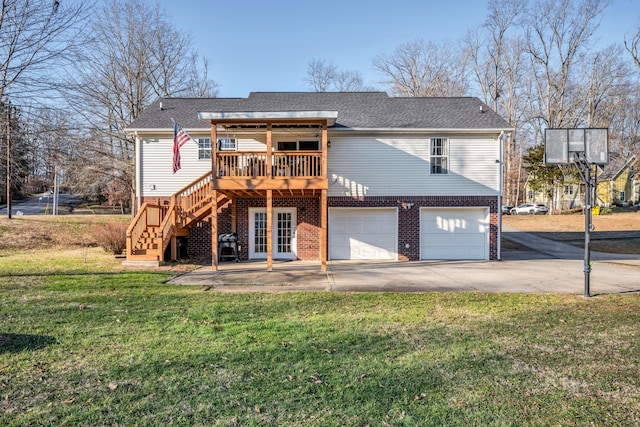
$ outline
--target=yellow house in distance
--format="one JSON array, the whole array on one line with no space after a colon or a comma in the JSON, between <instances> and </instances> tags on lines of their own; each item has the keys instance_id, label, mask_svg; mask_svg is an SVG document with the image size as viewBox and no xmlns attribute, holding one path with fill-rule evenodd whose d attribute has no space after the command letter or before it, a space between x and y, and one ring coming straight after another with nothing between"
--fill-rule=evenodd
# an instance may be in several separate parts
<instances>
[{"instance_id":1,"label":"yellow house in distance","mask_svg":"<svg viewBox=\"0 0 640 427\"><path fill-rule=\"evenodd\" d=\"M616 156L612 156L609 162L598 176L597 180L596 205L603 207L607 207L615 205L624 206L631 204L638 204L640 196L640 175L638 172L638 161L636 157L625 158Z\"/></svg>"}]
</instances>

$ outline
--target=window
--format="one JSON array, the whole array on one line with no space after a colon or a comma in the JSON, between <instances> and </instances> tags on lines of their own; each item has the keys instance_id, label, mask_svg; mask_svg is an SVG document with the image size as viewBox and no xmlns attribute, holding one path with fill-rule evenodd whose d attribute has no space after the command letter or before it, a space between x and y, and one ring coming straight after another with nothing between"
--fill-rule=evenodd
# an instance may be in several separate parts
<instances>
[{"instance_id":1,"label":"window","mask_svg":"<svg viewBox=\"0 0 640 427\"><path fill-rule=\"evenodd\" d=\"M626 202L626 196L625 191L620 191L619 194L619 198L620 202Z\"/></svg>"},{"instance_id":2,"label":"window","mask_svg":"<svg viewBox=\"0 0 640 427\"><path fill-rule=\"evenodd\" d=\"M447 144L447 138L431 138L430 143L430 174L448 174L447 163L447 153L448 149Z\"/></svg>"},{"instance_id":3,"label":"window","mask_svg":"<svg viewBox=\"0 0 640 427\"><path fill-rule=\"evenodd\" d=\"M219 138L217 139L218 145L218 150L223 151L235 151L236 149L236 138L229 138L225 137L223 138Z\"/></svg>"},{"instance_id":4,"label":"window","mask_svg":"<svg viewBox=\"0 0 640 427\"><path fill-rule=\"evenodd\" d=\"M280 151L295 151L297 148L297 141L278 141L277 146L277 150Z\"/></svg>"},{"instance_id":5,"label":"window","mask_svg":"<svg viewBox=\"0 0 640 427\"><path fill-rule=\"evenodd\" d=\"M310 141L299 141L298 144L298 150L303 151L318 151L319 149L319 142L316 140L312 140Z\"/></svg>"},{"instance_id":6,"label":"window","mask_svg":"<svg viewBox=\"0 0 640 427\"><path fill-rule=\"evenodd\" d=\"M307 140L305 141L277 141L277 151L319 151L319 140Z\"/></svg>"},{"instance_id":7,"label":"window","mask_svg":"<svg viewBox=\"0 0 640 427\"><path fill-rule=\"evenodd\" d=\"M573 195L574 193L574 186L572 185L565 185L564 188L564 194L567 195Z\"/></svg>"},{"instance_id":8,"label":"window","mask_svg":"<svg viewBox=\"0 0 640 427\"><path fill-rule=\"evenodd\" d=\"M204 159L211 159L211 139L209 138L199 138L197 139L198 147L198 158L199 160Z\"/></svg>"}]
</instances>

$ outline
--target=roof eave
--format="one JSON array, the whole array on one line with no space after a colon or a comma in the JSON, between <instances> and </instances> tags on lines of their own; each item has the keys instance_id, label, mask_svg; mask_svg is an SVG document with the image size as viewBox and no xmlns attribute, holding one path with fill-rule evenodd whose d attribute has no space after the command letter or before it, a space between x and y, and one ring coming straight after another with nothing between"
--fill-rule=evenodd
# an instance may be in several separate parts
<instances>
[{"instance_id":1,"label":"roof eave","mask_svg":"<svg viewBox=\"0 0 640 427\"><path fill-rule=\"evenodd\" d=\"M413 133L411 134L420 133L462 133L483 134L490 133L511 132L515 131L515 128L510 128L506 127L502 128L356 128L346 127L344 128L334 128L328 129L332 132L342 132L347 133L351 132L358 133L368 132L383 133Z\"/></svg>"},{"instance_id":2,"label":"roof eave","mask_svg":"<svg viewBox=\"0 0 640 427\"><path fill-rule=\"evenodd\" d=\"M229 122L227 121L240 122L247 121L249 122L262 121L266 122L271 121L285 122L289 121L294 122L310 120L314 120L326 121L328 126L334 125L338 115L338 111L329 110L327 111L268 111L264 112L258 111L226 112L198 112L198 119L209 122Z\"/></svg>"}]
</instances>

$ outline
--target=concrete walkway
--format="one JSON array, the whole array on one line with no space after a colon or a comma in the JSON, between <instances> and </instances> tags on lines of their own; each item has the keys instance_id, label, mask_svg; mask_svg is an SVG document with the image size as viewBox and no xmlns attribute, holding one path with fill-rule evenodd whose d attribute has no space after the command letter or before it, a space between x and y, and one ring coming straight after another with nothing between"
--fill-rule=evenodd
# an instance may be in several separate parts
<instances>
[{"instance_id":1,"label":"concrete walkway","mask_svg":"<svg viewBox=\"0 0 640 427\"><path fill-rule=\"evenodd\" d=\"M503 237L527 248L515 250L503 250L501 261L430 261L408 262L367 262L337 261L329 262L326 273L321 271L319 262L292 261L288 262L274 262L273 272L266 271L266 262L222 263L218 271L205 267L174 279L169 283L185 285L195 285L220 291L244 292L267 291L401 292L468 291L491 292L538 293L546 292L584 294L585 284L584 261L584 249L539 237L532 234L513 230L504 230ZM603 294L640 292L640 255L610 254L591 252L592 270L589 276L591 296Z\"/></svg>"}]
</instances>

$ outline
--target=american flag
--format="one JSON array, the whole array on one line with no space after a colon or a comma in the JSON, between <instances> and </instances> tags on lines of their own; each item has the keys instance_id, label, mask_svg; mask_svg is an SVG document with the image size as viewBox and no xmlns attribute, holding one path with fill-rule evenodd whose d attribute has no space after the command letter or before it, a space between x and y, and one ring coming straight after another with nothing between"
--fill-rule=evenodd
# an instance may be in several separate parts
<instances>
[{"instance_id":1,"label":"american flag","mask_svg":"<svg viewBox=\"0 0 640 427\"><path fill-rule=\"evenodd\" d=\"M181 165L180 152L180 148L187 142L191 139L187 132L176 122L174 126L173 151L173 172L176 173L180 169Z\"/></svg>"}]
</instances>

